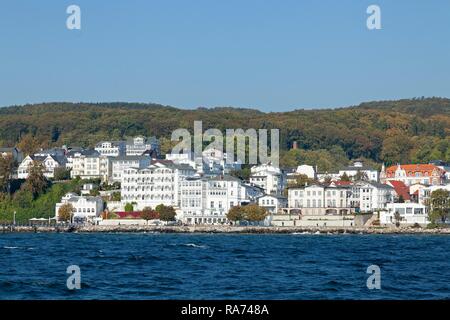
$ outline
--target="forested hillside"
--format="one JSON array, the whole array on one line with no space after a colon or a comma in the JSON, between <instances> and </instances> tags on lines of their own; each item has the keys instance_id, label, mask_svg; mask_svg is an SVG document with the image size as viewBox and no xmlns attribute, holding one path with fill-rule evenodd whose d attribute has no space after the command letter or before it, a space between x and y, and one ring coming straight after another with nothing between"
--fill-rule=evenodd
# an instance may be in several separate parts
<instances>
[{"instance_id":1,"label":"forested hillside","mask_svg":"<svg viewBox=\"0 0 450 320\"><path fill-rule=\"evenodd\" d=\"M371 102L346 108L306 110L266 113L251 109L221 108L188 110L153 104L119 103L50 103L0 108L0 146L18 145L27 152L37 147L60 146L64 144L72 146L92 146L100 140L109 139L116 140L139 134L150 136L155 135L161 139L164 152L170 148L170 133L177 128L185 128L192 130L194 120L203 120L203 130L214 127L220 129L233 128L277 128L281 130L282 165L292 166L301 163L318 164L320 170L330 170L347 163L349 159L366 158L370 162L402 163L411 162L426 162L433 159L450 160L450 100L439 98ZM289 151L293 141L297 141L301 150Z\"/></svg>"}]
</instances>

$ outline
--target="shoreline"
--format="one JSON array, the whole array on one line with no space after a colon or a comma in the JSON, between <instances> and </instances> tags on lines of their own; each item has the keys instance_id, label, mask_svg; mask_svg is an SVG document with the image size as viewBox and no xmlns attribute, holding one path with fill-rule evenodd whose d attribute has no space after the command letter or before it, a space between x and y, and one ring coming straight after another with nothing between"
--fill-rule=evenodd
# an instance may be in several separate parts
<instances>
[{"instance_id":1,"label":"shoreline","mask_svg":"<svg viewBox=\"0 0 450 320\"><path fill-rule=\"evenodd\" d=\"M336 234L334 235L343 234L429 234L450 235L450 228L437 228L433 229L419 228L380 228L344 227L272 227L250 226L158 226L146 225L140 226L132 225L122 225L120 226L81 226L77 227L33 226L8 226L0 227L0 233L148 233L173 233L192 234L196 233L231 234Z\"/></svg>"}]
</instances>

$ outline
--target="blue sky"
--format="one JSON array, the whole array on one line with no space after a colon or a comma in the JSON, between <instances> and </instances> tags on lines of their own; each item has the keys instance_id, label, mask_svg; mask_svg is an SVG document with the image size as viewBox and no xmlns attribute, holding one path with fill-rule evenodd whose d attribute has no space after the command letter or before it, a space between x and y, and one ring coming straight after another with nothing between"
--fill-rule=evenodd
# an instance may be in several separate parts
<instances>
[{"instance_id":1,"label":"blue sky","mask_svg":"<svg viewBox=\"0 0 450 320\"><path fill-rule=\"evenodd\" d=\"M0 0L0 106L53 101L94 102L112 101L153 102L185 108L228 106L257 108L264 111L284 111L299 108L337 107L357 104L364 101L430 96L450 97L450 1L398 0L394 1L334 0L311 1L288 0L194 0L190 1L172 0L149 1L127 0L104 1L96 0L49 1ZM66 7L72 4L80 5L82 14L82 30L66 29ZM366 27L367 8L371 3L381 6L382 30L369 31Z\"/></svg>"}]
</instances>

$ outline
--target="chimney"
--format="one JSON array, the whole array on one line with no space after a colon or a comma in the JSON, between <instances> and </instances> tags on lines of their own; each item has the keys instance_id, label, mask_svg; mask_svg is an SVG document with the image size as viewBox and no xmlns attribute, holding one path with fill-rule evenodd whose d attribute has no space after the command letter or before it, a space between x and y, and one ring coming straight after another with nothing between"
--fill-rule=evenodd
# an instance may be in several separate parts
<instances>
[{"instance_id":1,"label":"chimney","mask_svg":"<svg viewBox=\"0 0 450 320\"><path fill-rule=\"evenodd\" d=\"M298 145L297 141L293 141L292 149L294 150L298 149Z\"/></svg>"}]
</instances>

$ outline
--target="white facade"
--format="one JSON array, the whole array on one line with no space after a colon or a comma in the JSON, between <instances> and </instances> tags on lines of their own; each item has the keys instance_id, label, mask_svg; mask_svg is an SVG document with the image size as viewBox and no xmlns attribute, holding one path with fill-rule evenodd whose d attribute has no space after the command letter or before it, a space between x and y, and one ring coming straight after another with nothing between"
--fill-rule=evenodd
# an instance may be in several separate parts
<instances>
[{"instance_id":1,"label":"white facade","mask_svg":"<svg viewBox=\"0 0 450 320\"><path fill-rule=\"evenodd\" d=\"M341 214L342 213L348 214L351 210L349 203L349 199L351 192L349 187L339 186L326 186L318 184L314 184L310 186L290 188L288 190L288 204L289 208L301 209L301 213L305 215Z\"/></svg>"},{"instance_id":2,"label":"white facade","mask_svg":"<svg viewBox=\"0 0 450 320\"><path fill-rule=\"evenodd\" d=\"M95 147L95 150L99 152L101 155L109 157L117 157L122 155L125 154L125 142L123 141L104 141L97 143Z\"/></svg>"},{"instance_id":3,"label":"white facade","mask_svg":"<svg viewBox=\"0 0 450 320\"><path fill-rule=\"evenodd\" d=\"M146 167L150 165L152 159L148 156L121 156L113 158L109 158L109 169L108 178L109 182L122 182L122 177L123 171L129 168L142 168Z\"/></svg>"},{"instance_id":4,"label":"white facade","mask_svg":"<svg viewBox=\"0 0 450 320\"><path fill-rule=\"evenodd\" d=\"M363 174L366 176L369 181L379 182L379 171L372 168L364 166L363 162L361 161L354 161L352 165L353 166L346 167L339 171L339 176L345 175L343 174L345 173L349 178L355 177L358 173Z\"/></svg>"},{"instance_id":5,"label":"white facade","mask_svg":"<svg viewBox=\"0 0 450 320\"><path fill-rule=\"evenodd\" d=\"M73 193L67 193L61 200L61 202L57 203L55 207L55 218L58 219L58 212L61 207L65 204L69 203L74 207L73 216L73 220L75 221L78 219L85 220L89 221L96 217L100 216L103 211L104 202L101 197L79 196Z\"/></svg>"},{"instance_id":6,"label":"white facade","mask_svg":"<svg viewBox=\"0 0 450 320\"><path fill-rule=\"evenodd\" d=\"M128 168L123 171L121 186L121 201L124 206L127 203L135 203L137 209L142 209L145 207L155 208L157 205L162 204L169 206L179 206L179 190L180 182L187 177L195 174L195 170L189 166L181 165L176 165L169 161L161 161L155 160L149 166L142 168Z\"/></svg>"},{"instance_id":7,"label":"white facade","mask_svg":"<svg viewBox=\"0 0 450 320\"><path fill-rule=\"evenodd\" d=\"M422 204L414 203L388 203L386 211L380 211L380 224L385 225L395 225L397 221L396 222L395 213L397 212L400 214L401 220L399 221L400 225L412 225L416 224L425 225L429 223L428 214L428 208Z\"/></svg>"},{"instance_id":8,"label":"white facade","mask_svg":"<svg viewBox=\"0 0 450 320\"><path fill-rule=\"evenodd\" d=\"M263 189L268 194L281 194L285 186L285 180L282 171L277 167L273 166L269 164L262 164L262 165L251 167L250 183Z\"/></svg>"},{"instance_id":9,"label":"white facade","mask_svg":"<svg viewBox=\"0 0 450 320\"><path fill-rule=\"evenodd\" d=\"M106 182L108 175L108 157L102 155L98 152L94 150L84 150L86 151L75 152L70 155L69 160L71 168L71 178L79 177L82 179L86 179L99 178Z\"/></svg>"},{"instance_id":10,"label":"white facade","mask_svg":"<svg viewBox=\"0 0 450 320\"><path fill-rule=\"evenodd\" d=\"M127 140L126 145L126 155L129 156L139 156L143 154L148 151L154 150L159 153L159 141L154 137L147 138L142 136L138 136L131 139Z\"/></svg>"},{"instance_id":11,"label":"white facade","mask_svg":"<svg viewBox=\"0 0 450 320\"><path fill-rule=\"evenodd\" d=\"M427 203L431 196L432 192L433 192L440 189L446 190L450 192L450 184L446 184L448 185L444 185L430 186L425 188L421 188L419 191L419 196L418 201L420 204L427 205Z\"/></svg>"},{"instance_id":12,"label":"white facade","mask_svg":"<svg viewBox=\"0 0 450 320\"><path fill-rule=\"evenodd\" d=\"M263 195L257 199L257 202L259 206L264 208L271 214L276 214L283 208L287 208L288 204L288 199L285 197L280 196L276 195Z\"/></svg>"},{"instance_id":13,"label":"white facade","mask_svg":"<svg viewBox=\"0 0 450 320\"><path fill-rule=\"evenodd\" d=\"M385 209L388 203L393 202L394 194L394 189L390 186L374 182L359 181L351 184L350 189L351 187L350 206L358 209L362 212L373 212Z\"/></svg>"},{"instance_id":14,"label":"white facade","mask_svg":"<svg viewBox=\"0 0 450 320\"><path fill-rule=\"evenodd\" d=\"M229 176L216 176L218 177L200 178L189 178L182 181L180 185L180 214L179 219L185 223L190 224L207 224L228 223L226 216L231 207L241 205L248 202L248 198L246 192L246 188L239 179Z\"/></svg>"},{"instance_id":15,"label":"white facade","mask_svg":"<svg viewBox=\"0 0 450 320\"><path fill-rule=\"evenodd\" d=\"M316 177L316 171L313 166L309 165L302 165L298 166L295 173L298 175L305 175L309 178L311 179L315 179Z\"/></svg>"},{"instance_id":16,"label":"white facade","mask_svg":"<svg viewBox=\"0 0 450 320\"><path fill-rule=\"evenodd\" d=\"M17 170L19 179L27 179L28 177L30 167L35 161L43 165L44 176L47 178L53 178L55 169L61 167L65 168L65 160L61 157L54 156L50 155L42 156L38 156L32 155L34 156L29 156L25 157L19 165Z\"/></svg>"}]
</instances>

